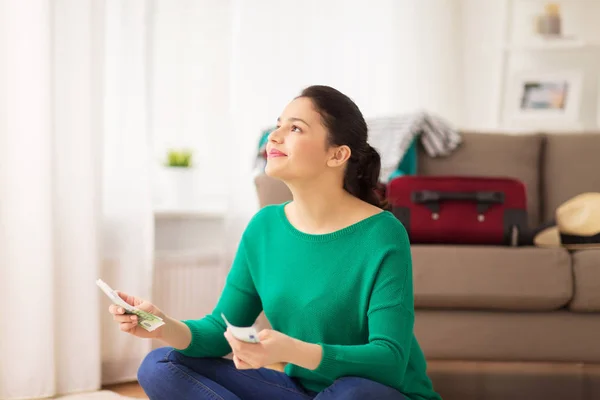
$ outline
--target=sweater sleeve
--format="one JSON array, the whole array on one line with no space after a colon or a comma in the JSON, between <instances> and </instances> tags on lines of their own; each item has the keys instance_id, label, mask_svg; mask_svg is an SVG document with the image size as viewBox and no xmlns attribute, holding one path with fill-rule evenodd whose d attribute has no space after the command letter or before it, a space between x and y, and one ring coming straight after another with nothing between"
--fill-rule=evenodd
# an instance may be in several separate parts
<instances>
[{"instance_id":1,"label":"sweater sleeve","mask_svg":"<svg viewBox=\"0 0 600 400\"><path fill-rule=\"evenodd\" d=\"M233 324L239 326L249 326L253 324L262 310L262 304L250 273L250 266L245 247L245 242L242 238L222 292L218 302L212 313L200 319L181 321L191 329L192 337L189 347L178 351L182 354L193 357L223 357L231 352L231 348L224 336L226 325L222 318L221 313Z\"/></svg>"},{"instance_id":2,"label":"sweater sleeve","mask_svg":"<svg viewBox=\"0 0 600 400\"><path fill-rule=\"evenodd\" d=\"M414 305L412 283L412 263L409 244L407 240L388 252L381 261L371 292L367 316L369 332L368 343L361 345L333 345L319 343L322 347L322 360L315 372L332 380L345 376L357 376L379 381L392 387L403 380L408 363L413 337L414 315Z\"/></svg>"}]
</instances>

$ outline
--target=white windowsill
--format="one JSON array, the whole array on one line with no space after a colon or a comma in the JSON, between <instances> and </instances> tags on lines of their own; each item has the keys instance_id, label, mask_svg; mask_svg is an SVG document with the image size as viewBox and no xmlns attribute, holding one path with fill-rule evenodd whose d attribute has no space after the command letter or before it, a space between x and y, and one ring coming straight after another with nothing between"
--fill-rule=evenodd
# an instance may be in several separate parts
<instances>
[{"instance_id":1,"label":"white windowsill","mask_svg":"<svg viewBox=\"0 0 600 400\"><path fill-rule=\"evenodd\" d=\"M208 208L193 210L182 210L160 209L155 209L154 214L155 218L160 219L220 219L225 217L226 213L225 207L221 208Z\"/></svg>"}]
</instances>

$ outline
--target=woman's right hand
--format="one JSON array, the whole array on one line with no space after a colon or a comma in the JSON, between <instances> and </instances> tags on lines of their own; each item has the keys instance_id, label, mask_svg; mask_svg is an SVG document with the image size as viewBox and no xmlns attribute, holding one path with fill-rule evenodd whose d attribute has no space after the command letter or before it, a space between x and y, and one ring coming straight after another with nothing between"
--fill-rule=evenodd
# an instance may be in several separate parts
<instances>
[{"instance_id":1,"label":"woman's right hand","mask_svg":"<svg viewBox=\"0 0 600 400\"><path fill-rule=\"evenodd\" d=\"M138 316L131 314L125 314L125 310L121 307L112 303L109 307L109 312L113 315L113 319L118 322L121 330L128 333L141 338L159 338L164 327L164 325L150 332L138 325ZM165 316L160 309L148 301L117 291L117 294L127 303L139 309L153 314L165 320Z\"/></svg>"}]
</instances>

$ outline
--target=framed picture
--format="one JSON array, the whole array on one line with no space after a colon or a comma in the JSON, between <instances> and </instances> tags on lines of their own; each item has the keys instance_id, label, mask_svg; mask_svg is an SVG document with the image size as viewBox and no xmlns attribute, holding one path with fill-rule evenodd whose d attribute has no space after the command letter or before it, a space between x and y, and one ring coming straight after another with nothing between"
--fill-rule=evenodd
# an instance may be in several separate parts
<instances>
[{"instance_id":1,"label":"framed picture","mask_svg":"<svg viewBox=\"0 0 600 400\"><path fill-rule=\"evenodd\" d=\"M528 71L516 73L511 77L507 101L507 111L506 116L510 125L514 127L530 127L541 128L556 127L560 129L571 127L576 127L580 124L583 72L576 70L569 70L565 71Z\"/></svg>"}]
</instances>

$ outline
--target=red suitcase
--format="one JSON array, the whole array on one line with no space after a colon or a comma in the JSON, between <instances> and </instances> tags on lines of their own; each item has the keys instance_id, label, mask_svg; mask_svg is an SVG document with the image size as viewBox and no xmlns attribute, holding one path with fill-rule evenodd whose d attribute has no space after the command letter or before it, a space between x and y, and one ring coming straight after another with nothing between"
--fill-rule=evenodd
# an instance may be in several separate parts
<instances>
[{"instance_id":1,"label":"red suitcase","mask_svg":"<svg viewBox=\"0 0 600 400\"><path fill-rule=\"evenodd\" d=\"M509 178L461 177L440 176L403 176L391 180L387 185L386 196L392 212L404 225L408 232L411 243L430 244L466 244L497 245L517 245L519 236L527 227L527 211L526 190L524 184L518 180Z\"/></svg>"}]
</instances>

